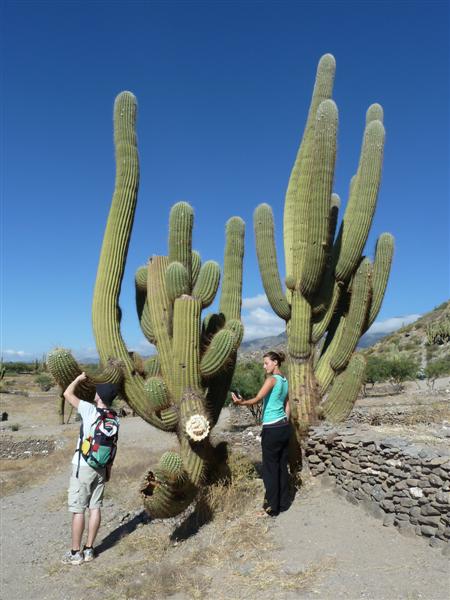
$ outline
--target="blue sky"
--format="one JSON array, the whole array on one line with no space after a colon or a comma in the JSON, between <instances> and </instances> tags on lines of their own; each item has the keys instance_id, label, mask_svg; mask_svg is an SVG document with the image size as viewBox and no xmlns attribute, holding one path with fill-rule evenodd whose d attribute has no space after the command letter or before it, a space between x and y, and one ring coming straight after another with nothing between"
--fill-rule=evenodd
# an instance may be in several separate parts
<instances>
[{"instance_id":1,"label":"blue sky","mask_svg":"<svg viewBox=\"0 0 450 600\"><path fill-rule=\"evenodd\" d=\"M338 61L334 97L339 109L339 135L335 190L345 202L350 179L356 169L367 106L376 101L384 106L387 135L382 185L367 251L371 256L377 236L387 230L396 237L396 250L391 279L376 327L422 314L449 297L449 2L338 2L174 2L92 1L44 2L2 1L2 230L2 351L5 361L38 356L59 344L72 349L80 356L92 355L91 302L99 252L114 184L114 151L112 141L112 108L115 96L123 89L134 91L139 103L138 128L141 180L137 212L122 289L123 333L130 348L146 350L134 310L134 271L153 254L166 254L168 212L175 201L190 201L196 212L194 244L204 258L222 261L225 221L238 214L247 222L244 292L244 317L248 337L282 331L265 302L257 266L252 223L253 210L260 202L268 202L274 209L282 274L282 217L286 185L307 114L317 63L322 54L330 51Z\"/></svg>"}]
</instances>

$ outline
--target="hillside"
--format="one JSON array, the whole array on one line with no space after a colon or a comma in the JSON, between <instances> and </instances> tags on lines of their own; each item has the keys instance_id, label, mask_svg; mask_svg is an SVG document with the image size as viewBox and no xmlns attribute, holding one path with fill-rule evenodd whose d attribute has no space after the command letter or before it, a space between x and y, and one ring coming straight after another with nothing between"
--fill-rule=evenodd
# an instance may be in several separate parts
<instances>
[{"instance_id":1,"label":"hillside","mask_svg":"<svg viewBox=\"0 0 450 600\"><path fill-rule=\"evenodd\" d=\"M434 345L428 346L426 342L427 336L427 326L438 321L445 316L450 316L450 300L443 303L411 324L403 327L392 333L387 334L367 332L361 339L358 345L358 349L362 350L366 356L373 355L396 355L400 353L409 355L422 365L429 361L449 353L448 345ZM269 350L286 350L286 336L284 332L276 336L261 338L242 343L239 352L240 359L251 359L260 358L263 353Z\"/></svg>"},{"instance_id":2,"label":"hillside","mask_svg":"<svg viewBox=\"0 0 450 600\"><path fill-rule=\"evenodd\" d=\"M396 331L384 337L372 346L364 350L365 356L376 356L383 355L384 357L404 355L414 359L423 367L431 360L437 359L449 354L449 344L437 344L427 345L427 327L438 322L442 319L450 317L450 301L446 301L408 326L403 327Z\"/></svg>"}]
</instances>

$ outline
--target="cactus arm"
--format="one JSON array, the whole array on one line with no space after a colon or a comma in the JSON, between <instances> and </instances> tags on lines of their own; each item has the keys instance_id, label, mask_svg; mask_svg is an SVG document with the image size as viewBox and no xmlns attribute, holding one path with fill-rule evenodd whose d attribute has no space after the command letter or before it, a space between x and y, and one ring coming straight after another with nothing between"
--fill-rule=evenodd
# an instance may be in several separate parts
<instances>
[{"instance_id":1,"label":"cactus arm","mask_svg":"<svg viewBox=\"0 0 450 600\"><path fill-rule=\"evenodd\" d=\"M345 326L345 316L336 314L331 324L322 353L315 369L315 375L320 388L321 396L325 393L332 381L335 374L330 365L331 358L335 353L343 334Z\"/></svg>"},{"instance_id":2,"label":"cactus arm","mask_svg":"<svg viewBox=\"0 0 450 600\"><path fill-rule=\"evenodd\" d=\"M154 376L155 377L150 377L145 380L144 386L147 396L152 407L156 411L160 411L168 408L171 406L171 402L168 389L162 377Z\"/></svg>"},{"instance_id":3,"label":"cactus arm","mask_svg":"<svg viewBox=\"0 0 450 600\"><path fill-rule=\"evenodd\" d=\"M335 72L335 58L330 54L326 54L319 61L313 93L302 141L298 151L290 177L286 194L284 217L284 237L286 268L287 277L294 274L294 258L293 247L299 231L295 228L298 223L297 215L299 210L298 201L298 191L302 183L302 175L308 171L307 164L310 160L316 114L319 104L324 100L331 98Z\"/></svg>"},{"instance_id":4,"label":"cactus arm","mask_svg":"<svg viewBox=\"0 0 450 600\"><path fill-rule=\"evenodd\" d=\"M48 368L51 374L60 387L63 393L68 386L82 371L77 362L69 350L62 348L56 348L49 353L47 358ZM93 402L95 395L95 385L89 378L77 385L77 394L85 400Z\"/></svg>"},{"instance_id":5,"label":"cactus arm","mask_svg":"<svg viewBox=\"0 0 450 600\"><path fill-rule=\"evenodd\" d=\"M173 206L170 213L169 226L169 263L175 262L179 262L185 267L188 274L189 286L189 292L192 284L192 240L193 218L193 210L191 206L185 202L179 202Z\"/></svg>"},{"instance_id":6,"label":"cactus arm","mask_svg":"<svg viewBox=\"0 0 450 600\"><path fill-rule=\"evenodd\" d=\"M274 234L274 226L272 210L268 204L261 204L256 209L254 213L254 229L255 233L257 254L262 281L269 303L276 314L281 318L287 321L291 315L291 309L287 301L281 285L278 267Z\"/></svg>"},{"instance_id":7,"label":"cactus arm","mask_svg":"<svg viewBox=\"0 0 450 600\"><path fill-rule=\"evenodd\" d=\"M152 324L154 324L154 334L161 367L161 373L168 385L171 396L175 396L175 392L172 385L172 363L173 359L172 348L172 306L169 301L166 289L166 281L165 276L168 265L168 258L164 256L154 256L149 263L148 270L147 300L151 317Z\"/></svg>"},{"instance_id":8,"label":"cactus arm","mask_svg":"<svg viewBox=\"0 0 450 600\"><path fill-rule=\"evenodd\" d=\"M340 205L340 199L338 195L333 193L331 197L328 234L326 246L326 259L325 268L320 286L313 301L312 308L315 322L317 322L324 313L328 310L336 291L336 283L334 275L337 257L339 256L341 241L341 230L339 233L335 243L333 243L337 222Z\"/></svg>"},{"instance_id":9,"label":"cactus arm","mask_svg":"<svg viewBox=\"0 0 450 600\"><path fill-rule=\"evenodd\" d=\"M142 266L138 268L135 274L135 283L136 303L136 307L139 320L141 320L142 314L145 304L146 300L147 282L147 266Z\"/></svg>"},{"instance_id":10,"label":"cactus arm","mask_svg":"<svg viewBox=\"0 0 450 600\"><path fill-rule=\"evenodd\" d=\"M318 342L323 336L327 330L333 317L335 314L339 303L341 292L341 287L338 282L334 281L331 299L329 303L326 311L319 321L313 323L312 330L312 343L314 344Z\"/></svg>"},{"instance_id":11,"label":"cactus arm","mask_svg":"<svg viewBox=\"0 0 450 600\"><path fill-rule=\"evenodd\" d=\"M241 321L235 319L231 319L226 324L224 328L230 330L233 334L233 339L234 349L237 350L241 343L243 338L244 332L244 327Z\"/></svg>"},{"instance_id":12,"label":"cactus arm","mask_svg":"<svg viewBox=\"0 0 450 600\"><path fill-rule=\"evenodd\" d=\"M198 275L196 283L193 292L193 296L201 300L202 308L208 307L213 301L216 295L220 280L220 267L218 263L214 261L206 261L202 266Z\"/></svg>"},{"instance_id":13,"label":"cactus arm","mask_svg":"<svg viewBox=\"0 0 450 600\"><path fill-rule=\"evenodd\" d=\"M214 376L223 369L235 348L235 336L233 331L225 328L218 332L213 338L209 346L203 356L200 365L201 376L206 379Z\"/></svg>"},{"instance_id":14,"label":"cactus arm","mask_svg":"<svg viewBox=\"0 0 450 600\"><path fill-rule=\"evenodd\" d=\"M200 324L201 302L187 295L183 295L175 300L174 307L173 340L173 363L171 375L174 381L174 400L178 406L181 402L183 393L186 389L199 391L201 389L200 372L199 374L200 354L199 342L200 336Z\"/></svg>"},{"instance_id":15,"label":"cactus arm","mask_svg":"<svg viewBox=\"0 0 450 600\"><path fill-rule=\"evenodd\" d=\"M168 266L165 275L167 296L170 303L174 303L175 299L184 294L188 294L190 290L190 284L188 272L184 265L179 262L171 262Z\"/></svg>"},{"instance_id":16,"label":"cactus arm","mask_svg":"<svg viewBox=\"0 0 450 600\"><path fill-rule=\"evenodd\" d=\"M366 367L366 360L362 354L356 354L352 356L346 369L336 377L330 392L326 400L321 405L324 415L328 420L335 423L344 421L350 413L353 407L364 380Z\"/></svg>"},{"instance_id":17,"label":"cactus arm","mask_svg":"<svg viewBox=\"0 0 450 600\"><path fill-rule=\"evenodd\" d=\"M332 198L332 190L336 153L336 144L338 113L335 103L331 100L326 100L320 104L317 113L314 138L314 149L311 173L310 189L308 191L308 203L307 212L308 218L307 237L304 255L304 264L301 272L300 286L303 296L310 297L316 293L320 284L329 252L330 220L330 198Z\"/></svg>"},{"instance_id":18,"label":"cactus arm","mask_svg":"<svg viewBox=\"0 0 450 600\"><path fill-rule=\"evenodd\" d=\"M144 369L146 373L147 377L152 377L157 376L161 374L161 369L160 365L159 356L156 354L144 361Z\"/></svg>"},{"instance_id":19,"label":"cactus arm","mask_svg":"<svg viewBox=\"0 0 450 600\"><path fill-rule=\"evenodd\" d=\"M297 291L292 294L291 315L291 319L289 323L290 327L288 338L288 351L291 356L297 359L304 359L309 357L311 353L311 333L312 313L311 306L307 300Z\"/></svg>"},{"instance_id":20,"label":"cactus arm","mask_svg":"<svg viewBox=\"0 0 450 600\"><path fill-rule=\"evenodd\" d=\"M135 131L136 115L136 99L130 92L122 92L116 99L114 109L114 135L116 155L116 176L114 192L103 241L99 262L93 300L92 315L93 330L101 362L106 364L110 358L117 359L123 363L124 384L124 397L133 410L148 422L163 429L168 429L149 407L145 394L142 378L135 374L134 366L120 332L120 323L118 302L135 211L139 179L139 165Z\"/></svg>"},{"instance_id":21,"label":"cactus arm","mask_svg":"<svg viewBox=\"0 0 450 600\"><path fill-rule=\"evenodd\" d=\"M226 319L240 319L242 299L242 273L244 249L244 243L245 225L243 220L238 217L233 217L228 220L226 227L226 240L221 294L219 311L225 315Z\"/></svg>"},{"instance_id":22,"label":"cactus arm","mask_svg":"<svg viewBox=\"0 0 450 600\"><path fill-rule=\"evenodd\" d=\"M201 260L200 255L197 251L193 251L192 254L192 289L196 284L197 280L201 267Z\"/></svg>"},{"instance_id":23,"label":"cactus arm","mask_svg":"<svg viewBox=\"0 0 450 600\"><path fill-rule=\"evenodd\" d=\"M372 298L366 330L373 324L380 310L387 285L391 267L394 249L394 240L392 235L388 233L383 233L379 238L377 242L372 277Z\"/></svg>"},{"instance_id":24,"label":"cactus arm","mask_svg":"<svg viewBox=\"0 0 450 600\"><path fill-rule=\"evenodd\" d=\"M92 311L93 327L97 348L102 362L106 363L110 357L120 358L131 371L131 364L125 344L121 336L118 315L118 302L136 205L139 177L139 165L135 131L136 113L136 100L130 92L123 92L116 99L114 109L114 134L116 153L116 178L114 194L103 241L95 286Z\"/></svg>"},{"instance_id":25,"label":"cactus arm","mask_svg":"<svg viewBox=\"0 0 450 600\"><path fill-rule=\"evenodd\" d=\"M370 105L366 113L366 125L368 125L371 121L375 121L377 120L383 123L384 117L384 113L383 109L381 105L377 103L372 103L374 104Z\"/></svg>"},{"instance_id":26,"label":"cactus arm","mask_svg":"<svg viewBox=\"0 0 450 600\"><path fill-rule=\"evenodd\" d=\"M340 281L347 281L356 268L368 236L375 209L380 181L385 133L381 121L371 121L366 127L360 161L355 182L352 186L349 201L344 215L342 231L342 243L339 257L336 267L336 278Z\"/></svg>"},{"instance_id":27,"label":"cactus arm","mask_svg":"<svg viewBox=\"0 0 450 600\"><path fill-rule=\"evenodd\" d=\"M345 368L364 330L367 320L371 296L371 281L372 265L369 259L365 258L362 261L354 277L352 286L349 310L345 320L345 324L343 333L338 345L330 357L330 366L334 371L339 372Z\"/></svg>"}]
</instances>

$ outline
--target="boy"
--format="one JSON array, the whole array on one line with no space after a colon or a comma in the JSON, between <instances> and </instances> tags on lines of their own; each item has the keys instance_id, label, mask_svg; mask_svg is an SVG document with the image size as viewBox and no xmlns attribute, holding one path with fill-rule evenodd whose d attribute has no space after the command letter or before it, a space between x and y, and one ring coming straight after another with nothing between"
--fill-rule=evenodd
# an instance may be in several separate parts
<instances>
[{"instance_id":1,"label":"boy","mask_svg":"<svg viewBox=\"0 0 450 600\"><path fill-rule=\"evenodd\" d=\"M63 563L74 565L92 561L94 557L93 545L101 522L101 511L105 482L109 481L112 464L104 468L95 469L87 464L80 451L80 437L77 449L72 460L72 471L68 493L68 502L69 510L72 514L72 549L63 556ZM78 384L88 378L84 372L68 386L63 395L66 400L77 410L81 417L83 430L83 439L87 436L99 413L97 409L108 409L118 392L118 386L111 384L96 384L96 393L93 404L80 399L76 396L75 391ZM87 543L81 551L81 541L85 526L85 511L89 507L89 517Z\"/></svg>"}]
</instances>

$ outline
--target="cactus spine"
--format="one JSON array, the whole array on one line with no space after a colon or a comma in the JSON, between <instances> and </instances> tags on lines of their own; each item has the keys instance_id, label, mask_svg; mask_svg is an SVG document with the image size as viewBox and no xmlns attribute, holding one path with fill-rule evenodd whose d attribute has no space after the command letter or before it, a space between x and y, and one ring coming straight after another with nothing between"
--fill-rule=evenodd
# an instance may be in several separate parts
<instances>
[{"instance_id":1,"label":"cactus spine","mask_svg":"<svg viewBox=\"0 0 450 600\"><path fill-rule=\"evenodd\" d=\"M333 191L338 117L337 107L331 99L335 70L335 58L327 53L319 62L311 104L304 133L287 187L284 216L284 241L286 268L286 290L282 286L276 259L273 213L267 203L257 207L254 217L257 253L262 280L269 301L275 313L286 321L291 414L298 440L302 438L309 426L321 418L337 421L345 419L351 410L363 380L365 364L362 357L353 354L359 339L376 318L386 289L393 253L393 237L383 233L378 240L374 264L362 256L375 210L380 182L384 142L383 111L380 105L374 104L368 109L359 165L350 185L350 195L340 228L335 236L340 199ZM325 335L325 342L315 348Z\"/></svg>"},{"instance_id":2,"label":"cactus spine","mask_svg":"<svg viewBox=\"0 0 450 600\"><path fill-rule=\"evenodd\" d=\"M192 249L193 210L189 204L180 201L170 211L168 256L152 256L147 265L138 269L135 277L137 313L144 336L157 347L157 354L144 362L136 353L129 352L121 335L119 297L136 206L139 180L139 164L136 137L136 100L130 92L123 92L116 99L114 111L114 134L116 154L116 183L100 256L94 293L92 313L93 328L101 363L106 366L100 377L102 381L121 381L123 398L137 414L153 426L176 433L180 444L179 453L165 453L153 473L149 472L142 494L145 508L155 517L174 516L187 507L203 483L207 483L207 473L227 457L222 447L214 448L208 438L224 404L235 366L237 350L244 330L240 321L244 240L244 223L239 217L232 217L227 224L223 280L219 314L209 316L207 327L201 318L202 309L213 303L220 282L220 266L212 260L201 264L200 255ZM57 349L48 356L49 369L63 389L80 373L80 368L68 350ZM96 381L89 377L78 392L87 400L93 400Z\"/></svg>"}]
</instances>

